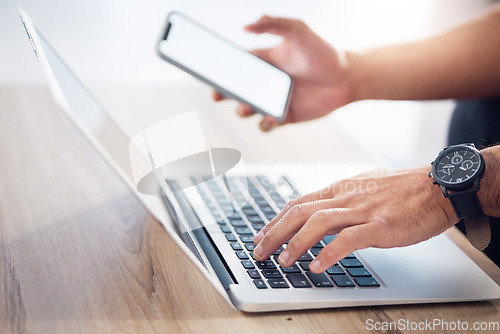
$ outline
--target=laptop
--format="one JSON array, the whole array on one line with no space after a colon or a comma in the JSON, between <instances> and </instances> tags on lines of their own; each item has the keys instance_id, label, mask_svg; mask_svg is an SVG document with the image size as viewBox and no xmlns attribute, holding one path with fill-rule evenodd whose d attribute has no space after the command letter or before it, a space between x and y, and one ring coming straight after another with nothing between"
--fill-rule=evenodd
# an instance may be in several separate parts
<instances>
[{"instance_id":1,"label":"laptop","mask_svg":"<svg viewBox=\"0 0 500 334\"><path fill-rule=\"evenodd\" d=\"M313 165L281 166L270 164L263 166L244 164L238 151L230 148L210 148L194 145L183 147L186 141L163 137L180 129L180 136L189 133L190 138L200 136L201 128L196 122L196 113L185 113L149 127L133 135L128 134L118 120L111 115L62 59L26 13L19 7L19 13L33 48L47 79L51 92L63 111L123 180L152 215L164 226L165 230L204 276L229 304L238 309L250 312L397 304L435 303L500 299L500 287L491 279L460 249L444 234L413 246L390 249L366 249L356 251L321 274L312 274L308 269L309 262L336 236L327 236L308 251L292 267L282 268L275 258L286 247L286 243L266 262L257 262L252 258L253 236L278 213L287 201L314 187L326 184L322 173L341 179L363 171L367 166L324 165L320 168Z\"/></svg>"}]
</instances>

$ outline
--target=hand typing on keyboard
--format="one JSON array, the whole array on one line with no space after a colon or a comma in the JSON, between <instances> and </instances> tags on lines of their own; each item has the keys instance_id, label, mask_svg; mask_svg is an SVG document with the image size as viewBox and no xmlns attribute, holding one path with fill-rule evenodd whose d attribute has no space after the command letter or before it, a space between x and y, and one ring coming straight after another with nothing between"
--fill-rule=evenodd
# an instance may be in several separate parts
<instances>
[{"instance_id":1,"label":"hand typing on keyboard","mask_svg":"<svg viewBox=\"0 0 500 334\"><path fill-rule=\"evenodd\" d=\"M386 248L411 245L425 240L441 233L458 222L458 218L449 200L444 197L439 187L433 186L432 181L426 174L431 168L424 167L412 169L384 172L377 171L340 181L316 192L295 199L289 202L277 216L255 236L254 259L261 261L266 260L282 245L289 240L288 247L279 255L279 262L284 267L291 266L309 249L327 235L338 234L336 238L321 250L318 255L309 265L309 270L314 273L321 273L356 250L371 247Z\"/></svg>"}]
</instances>

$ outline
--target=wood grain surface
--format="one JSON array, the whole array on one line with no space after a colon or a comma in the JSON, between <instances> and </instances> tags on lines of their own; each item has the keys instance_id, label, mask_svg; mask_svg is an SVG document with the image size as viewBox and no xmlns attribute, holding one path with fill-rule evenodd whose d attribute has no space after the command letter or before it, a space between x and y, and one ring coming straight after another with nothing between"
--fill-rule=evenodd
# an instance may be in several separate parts
<instances>
[{"instance_id":1,"label":"wood grain surface","mask_svg":"<svg viewBox=\"0 0 500 334\"><path fill-rule=\"evenodd\" d=\"M436 319L451 321L500 321L500 301L487 302L354 308L251 314L233 310L185 257L159 224L145 210L120 180L54 104L46 87L0 87L0 333L337 333L365 333L366 319L377 321L422 321ZM470 247L465 239L455 231L448 232L496 282L500 282L500 269L481 254Z\"/></svg>"}]
</instances>

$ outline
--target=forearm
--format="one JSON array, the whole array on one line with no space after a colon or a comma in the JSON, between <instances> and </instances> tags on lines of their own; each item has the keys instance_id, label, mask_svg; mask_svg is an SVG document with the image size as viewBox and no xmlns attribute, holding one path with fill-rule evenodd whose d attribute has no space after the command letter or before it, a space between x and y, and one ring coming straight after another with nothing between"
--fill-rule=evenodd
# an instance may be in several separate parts
<instances>
[{"instance_id":1,"label":"forearm","mask_svg":"<svg viewBox=\"0 0 500 334\"><path fill-rule=\"evenodd\" d=\"M485 214L489 216L500 217L500 145L488 148L481 151L485 161L485 172L480 182L480 189L478 192L478 197L482 208Z\"/></svg>"},{"instance_id":2,"label":"forearm","mask_svg":"<svg viewBox=\"0 0 500 334\"><path fill-rule=\"evenodd\" d=\"M500 95L500 7L496 6L493 10L471 21L439 35L420 41L377 48L363 53L347 53L346 57L351 89L351 101L367 99L413 100L428 99L442 99L449 98L460 99L486 97Z\"/></svg>"}]
</instances>

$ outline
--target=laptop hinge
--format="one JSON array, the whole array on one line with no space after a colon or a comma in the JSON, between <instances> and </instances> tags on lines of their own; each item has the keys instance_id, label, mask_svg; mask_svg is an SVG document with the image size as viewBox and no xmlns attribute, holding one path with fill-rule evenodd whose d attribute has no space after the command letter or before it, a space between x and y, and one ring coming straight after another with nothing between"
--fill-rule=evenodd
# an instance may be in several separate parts
<instances>
[{"instance_id":1,"label":"laptop hinge","mask_svg":"<svg viewBox=\"0 0 500 334\"><path fill-rule=\"evenodd\" d=\"M237 281L219 250L201 222L175 181L168 180L167 182L186 219L189 220L192 226L196 223L197 228L192 228L188 226L182 226L183 223L178 218L175 212L171 212L173 208L169 201L168 197L163 194L161 196L166 205L169 212L176 225L181 238L194 253L204 266L206 266L197 249L193 250L194 244L189 238L194 237L216 275L226 291L229 289L230 284L237 284ZM191 233L185 232L191 228Z\"/></svg>"}]
</instances>

